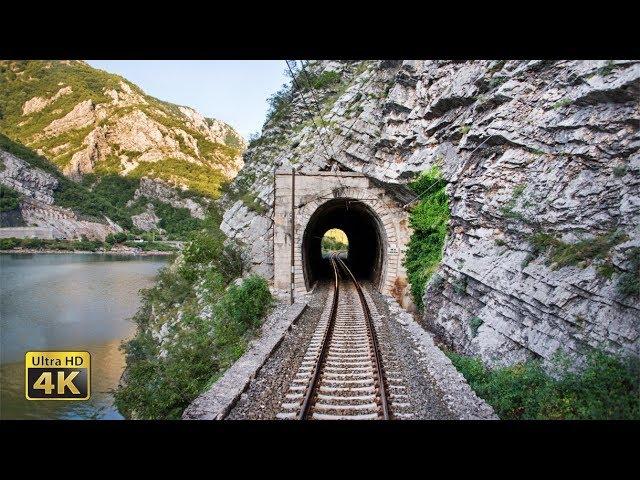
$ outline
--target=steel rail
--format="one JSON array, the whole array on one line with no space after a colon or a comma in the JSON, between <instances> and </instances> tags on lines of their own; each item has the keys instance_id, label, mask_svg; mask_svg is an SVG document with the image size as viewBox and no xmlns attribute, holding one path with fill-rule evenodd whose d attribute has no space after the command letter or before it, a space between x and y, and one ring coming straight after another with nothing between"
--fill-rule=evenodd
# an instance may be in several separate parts
<instances>
[{"instance_id":1,"label":"steel rail","mask_svg":"<svg viewBox=\"0 0 640 480\"><path fill-rule=\"evenodd\" d=\"M369 307L363 292L361 286L351 271L341 259L337 257L338 262L351 278L356 288L363 308L367 326L371 336L373 354L372 358L375 366L378 378L380 395L380 399L384 421L389 419L389 410L387 396L387 388L378 340Z\"/></svg>"},{"instance_id":2,"label":"steel rail","mask_svg":"<svg viewBox=\"0 0 640 480\"><path fill-rule=\"evenodd\" d=\"M334 254L331 257L331 263L334 270L334 292L328 325L323 336L321 351L318 359L314 367L314 370L301 407L298 417L299 420L308 419L312 405L312 401L318 386L322 370L330 345L330 340L332 336L338 307L339 295L339 273Z\"/></svg>"}]
</instances>

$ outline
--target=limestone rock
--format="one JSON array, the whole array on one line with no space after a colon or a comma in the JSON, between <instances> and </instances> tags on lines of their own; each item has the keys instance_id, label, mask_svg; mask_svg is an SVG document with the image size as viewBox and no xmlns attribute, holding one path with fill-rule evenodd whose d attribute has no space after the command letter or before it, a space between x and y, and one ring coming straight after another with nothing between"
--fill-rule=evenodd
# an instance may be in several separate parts
<instances>
[{"instance_id":1,"label":"limestone rock","mask_svg":"<svg viewBox=\"0 0 640 480\"><path fill-rule=\"evenodd\" d=\"M144 231L159 230L163 230L158 228L158 223L160 219L156 214L154 209L153 204L148 204L146 211L142 213L131 217L133 224L138 228Z\"/></svg>"},{"instance_id":2,"label":"limestone rock","mask_svg":"<svg viewBox=\"0 0 640 480\"><path fill-rule=\"evenodd\" d=\"M239 193L248 191L268 207L266 214L253 213L230 195L222 226L227 234L245 243L252 259L252 269L270 279L273 274L273 240L253 222L256 216L270 220L273 215L273 171L295 165L304 173L330 168L330 156L344 167L390 183L405 183L412 177L438 163L448 184L451 217L442 265L437 274L441 281L430 284L426 291L423 324L461 352L479 355L490 364L511 363L535 356L549 360L558 349L580 358L586 347L598 347L613 353L640 355L640 308L635 300L621 297L616 291L617 273L608 279L597 272L596 264L552 269L544 255L531 261L530 237L542 231L571 242L621 229L630 239L609 251L609 261L625 271L624 252L640 242L640 61L437 61L357 62L311 62L308 69L317 73L329 69L340 73L342 88L316 91L316 98L328 109L322 117L332 125L322 129L322 142L299 94L293 93L293 108L281 119L266 122L261 136L244 155L245 166L234 183ZM473 316L483 321L474 337L468 323Z\"/></svg>"},{"instance_id":3,"label":"limestone rock","mask_svg":"<svg viewBox=\"0 0 640 480\"><path fill-rule=\"evenodd\" d=\"M205 207L191 198L181 198L176 191L168 184L160 180L143 177L140 182L140 187L134 192L134 200L143 197L152 199L156 199L162 202L167 203L176 208L185 208L189 210L191 215L195 218L204 219L206 214ZM206 202L203 198L201 201Z\"/></svg>"},{"instance_id":4,"label":"limestone rock","mask_svg":"<svg viewBox=\"0 0 640 480\"><path fill-rule=\"evenodd\" d=\"M50 205L54 203L53 192L58 185L58 181L54 176L39 169L31 168L30 165L21 159L10 153L0 150L0 159L4 165L4 169L0 171L0 182L25 196L30 197L43 204Z\"/></svg>"},{"instance_id":5,"label":"limestone rock","mask_svg":"<svg viewBox=\"0 0 640 480\"><path fill-rule=\"evenodd\" d=\"M39 112L48 106L53 103L59 98L64 95L68 95L72 92L72 88L69 86L65 86L67 87L62 87L59 91L50 98L45 98L37 96L32 98L24 103L22 109L22 113L24 116Z\"/></svg>"},{"instance_id":6,"label":"limestone rock","mask_svg":"<svg viewBox=\"0 0 640 480\"><path fill-rule=\"evenodd\" d=\"M18 191L22 196L19 207L21 216L27 227L36 227L47 233L46 237L61 239L79 239L84 236L90 239L104 240L108 234L122 231L122 228L105 218L103 223L81 219L72 210L53 205L54 201L54 191L58 185L58 180L52 175L37 168L32 167L24 161L7 152L0 150L0 159L4 166L4 170L0 171L0 183Z\"/></svg>"}]
</instances>

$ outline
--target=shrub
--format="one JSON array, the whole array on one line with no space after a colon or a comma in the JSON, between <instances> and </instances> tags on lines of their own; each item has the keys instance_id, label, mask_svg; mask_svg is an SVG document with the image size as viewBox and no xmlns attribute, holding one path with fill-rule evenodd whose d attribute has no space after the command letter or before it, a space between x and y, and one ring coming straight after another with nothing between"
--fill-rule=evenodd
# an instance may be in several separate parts
<instances>
[{"instance_id":1,"label":"shrub","mask_svg":"<svg viewBox=\"0 0 640 480\"><path fill-rule=\"evenodd\" d=\"M160 219L158 226L163 229L169 234L184 236L193 231L202 228L202 221L191 216L190 211L186 208L177 208L162 202L154 201L155 213Z\"/></svg>"},{"instance_id":2,"label":"shrub","mask_svg":"<svg viewBox=\"0 0 640 480\"><path fill-rule=\"evenodd\" d=\"M615 177L622 177L627 174L627 170L628 170L626 165L619 165L614 167L613 168L613 173Z\"/></svg>"},{"instance_id":3,"label":"shrub","mask_svg":"<svg viewBox=\"0 0 640 480\"><path fill-rule=\"evenodd\" d=\"M552 366L556 373L553 377L545 372L540 361L533 360L511 366L492 369L486 368L479 359L450 352L446 353L455 366L465 377L477 394L488 402L502 419L640 419L640 365L637 358L619 359L597 351L588 355L585 368L579 373L571 371L569 364L557 356Z\"/></svg>"},{"instance_id":4,"label":"shrub","mask_svg":"<svg viewBox=\"0 0 640 480\"><path fill-rule=\"evenodd\" d=\"M467 285L467 277L463 275L463 276L456 280L453 284L453 288L455 292L456 293L460 295L466 293Z\"/></svg>"},{"instance_id":5,"label":"shrub","mask_svg":"<svg viewBox=\"0 0 640 480\"><path fill-rule=\"evenodd\" d=\"M112 233L108 234L105 240L107 243L111 244L122 243L126 241L127 239L127 234L124 232L115 232L117 233Z\"/></svg>"},{"instance_id":6,"label":"shrub","mask_svg":"<svg viewBox=\"0 0 640 480\"><path fill-rule=\"evenodd\" d=\"M564 98L556 102L552 105L552 108L557 109L559 109L567 106L571 104L572 102L572 100L568 98Z\"/></svg>"},{"instance_id":7,"label":"shrub","mask_svg":"<svg viewBox=\"0 0 640 480\"><path fill-rule=\"evenodd\" d=\"M4 238L0 239L0 250L10 250L15 248L20 245L20 239L12 237L10 238Z\"/></svg>"},{"instance_id":8,"label":"shrub","mask_svg":"<svg viewBox=\"0 0 640 480\"><path fill-rule=\"evenodd\" d=\"M0 212L4 212L9 211L16 209L19 205L20 200L21 196L18 192L4 185L0 184Z\"/></svg>"},{"instance_id":9,"label":"shrub","mask_svg":"<svg viewBox=\"0 0 640 480\"><path fill-rule=\"evenodd\" d=\"M450 212L447 197L445 192L446 182L443 178L438 167L434 167L424 172L410 185L417 195L421 197L420 201L413 209L410 214L409 219L413 232L409 242L404 262L407 272L413 299L418 309L422 310L425 284L435 272L440 264Z\"/></svg>"},{"instance_id":10,"label":"shrub","mask_svg":"<svg viewBox=\"0 0 640 480\"><path fill-rule=\"evenodd\" d=\"M253 211L259 214L263 214L267 212L267 207L260 201L256 195L250 192L248 192L243 195L240 198L244 204L248 208Z\"/></svg>"},{"instance_id":11,"label":"shrub","mask_svg":"<svg viewBox=\"0 0 640 480\"><path fill-rule=\"evenodd\" d=\"M317 90L322 89L339 84L341 80L341 76L339 72L326 70L318 74L306 70L297 75L296 80L302 89L315 89Z\"/></svg>"},{"instance_id":12,"label":"shrub","mask_svg":"<svg viewBox=\"0 0 640 480\"><path fill-rule=\"evenodd\" d=\"M118 388L114 395L116 405L121 412L128 417L151 419L178 419L192 400L204 390L230 366L245 350L248 338L260 324L260 320L271 306L272 298L265 280L259 277L250 277L237 286L230 286L213 307L214 315L213 320L191 313L185 313L175 329L175 335L168 344L164 358L159 358L159 346L147 330L142 330L123 347L127 357L127 383ZM161 281L166 281L170 273L166 270Z\"/></svg>"}]
</instances>

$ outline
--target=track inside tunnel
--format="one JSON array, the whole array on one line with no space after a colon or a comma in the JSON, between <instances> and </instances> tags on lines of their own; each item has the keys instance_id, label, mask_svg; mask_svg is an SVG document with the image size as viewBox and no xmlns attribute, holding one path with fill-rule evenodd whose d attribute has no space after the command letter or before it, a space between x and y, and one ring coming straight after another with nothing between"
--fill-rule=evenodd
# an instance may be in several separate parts
<instances>
[{"instance_id":1,"label":"track inside tunnel","mask_svg":"<svg viewBox=\"0 0 640 480\"><path fill-rule=\"evenodd\" d=\"M358 280L364 280L372 282L374 286L379 286L382 280L381 275L384 270L385 254L387 241L382 223L378 215L362 202L351 198L337 198L322 204L313 214L309 220L303 235L302 250L302 256L304 276L307 289L311 288L316 281L331 278L332 271L329 259L323 257L321 245L323 235L330 229L335 228L342 230L347 236L349 246L347 254L343 254L343 258Z\"/></svg>"}]
</instances>

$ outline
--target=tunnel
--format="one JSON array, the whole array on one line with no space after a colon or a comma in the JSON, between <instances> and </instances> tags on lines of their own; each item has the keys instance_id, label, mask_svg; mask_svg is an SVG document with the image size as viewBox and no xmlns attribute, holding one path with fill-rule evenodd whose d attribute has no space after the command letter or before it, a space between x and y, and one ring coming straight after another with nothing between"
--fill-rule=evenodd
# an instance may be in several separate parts
<instances>
[{"instance_id":1,"label":"tunnel","mask_svg":"<svg viewBox=\"0 0 640 480\"><path fill-rule=\"evenodd\" d=\"M348 237L348 251L346 263L358 279L371 281L376 287L380 286L385 259L384 254L386 242L386 238L383 225L377 214L362 202L351 198L339 198L328 201L317 208L308 221L303 235L302 248L302 259L305 282L307 289L312 288L316 281L331 278L332 270L328 259L323 258L321 248L322 236L330 229L337 228L343 231Z\"/></svg>"}]
</instances>

